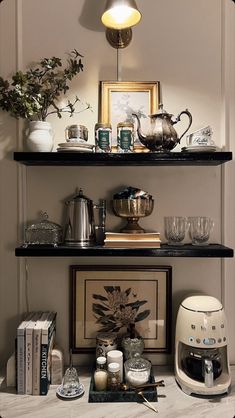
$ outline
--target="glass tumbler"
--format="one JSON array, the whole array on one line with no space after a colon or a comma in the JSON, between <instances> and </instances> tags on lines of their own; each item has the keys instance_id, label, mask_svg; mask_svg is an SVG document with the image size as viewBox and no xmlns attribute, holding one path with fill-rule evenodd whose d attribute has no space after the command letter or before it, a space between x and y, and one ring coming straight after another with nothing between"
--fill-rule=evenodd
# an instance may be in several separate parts
<instances>
[{"instance_id":1,"label":"glass tumbler","mask_svg":"<svg viewBox=\"0 0 235 418\"><path fill-rule=\"evenodd\" d=\"M189 234L192 241L192 245L208 245L209 237L210 237L210 233L214 226L214 223L210 217L198 216L196 217L190 217L189 220Z\"/></svg>"},{"instance_id":2,"label":"glass tumbler","mask_svg":"<svg viewBox=\"0 0 235 418\"><path fill-rule=\"evenodd\" d=\"M183 241L188 228L188 222L186 217L171 216L171 217L164 217L165 236L167 240L169 245L173 245L177 246L179 245L183 245Z\"/></svg>"}]
</instances>

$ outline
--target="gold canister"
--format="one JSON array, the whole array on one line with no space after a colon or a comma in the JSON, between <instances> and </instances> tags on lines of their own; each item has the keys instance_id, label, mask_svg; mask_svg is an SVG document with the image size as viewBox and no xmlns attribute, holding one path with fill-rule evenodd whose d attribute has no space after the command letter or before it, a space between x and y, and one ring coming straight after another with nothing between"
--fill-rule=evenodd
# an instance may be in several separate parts
<instances>
[{"instance_id":1,"label":"gold canister","mask_svg":"<svg viewBox=\"0 0 235 418\"><path fill-rule=\"evenodd\" d=\"M124 153L128 153L133 152L134 146L134 124L130 122L119 122L117 126L117 152Z\"/></svg>"},{"instance_id":2,"label":"gold canister","mask_svg":"<svg viewBox=\"0 0 235 418\"><path fill-rule=\"evenodd\" d=\"M112 142L112 129L111 124L107 123L97 123L95 126L95 152L100 153L106 153L111 152Z\"/></svg>"},{"instance_id":3,"label":"gold canister","mask_svg":"<svg viewBox=\"0 0 235 418\"><path fill-rule=\"evenodd\" d=\"M105 356L106 358L107 353L112 350L116 350L117 348L117 335L114 333L110 332L104 333L101 332L97 334L96 339L96 358L100 357L101 356Z\"/></svg>"}]
</instances>

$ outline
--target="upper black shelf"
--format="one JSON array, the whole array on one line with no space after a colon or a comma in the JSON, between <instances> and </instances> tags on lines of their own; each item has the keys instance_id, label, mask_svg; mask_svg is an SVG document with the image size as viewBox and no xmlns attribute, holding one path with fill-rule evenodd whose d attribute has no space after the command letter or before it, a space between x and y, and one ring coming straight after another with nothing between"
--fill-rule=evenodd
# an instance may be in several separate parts
<instances>
[{"instance_id":1,"label":"upper black shelf","mask_svg":"<svg viewBox=\"0 0 235 418\"><path fill-rule=\"evenodd\" d=\"M88 165L97 166L163 166L214 166L222 164L228 161L232 160L232 152L189 152L170 152L165 154L161 153L132 153L128 154L110 153L84 153L68 152L64 153L60 152L14 152L14 160L19 162L25 165L34 166L90 166Z\"/></svg>"},{"instance_id":2,"label":"upper black shelf","mask_svg":"<svg viewBox=\"0 0 235 418\"><path fill-rule=\"evenodd\" d=\"M162 243L160 248L109 248L101 246L85 247L71 247L61 246L57 247L45 246L37 246L19 247L15 249L15 255L19 257L107 257L113 256L126 257L192 257L215 258L233 257L233 249L219 244L212 244L205 246L194 246L190 244L186 244L182 246L170 246Z\"/></svg>"}]
</instances>

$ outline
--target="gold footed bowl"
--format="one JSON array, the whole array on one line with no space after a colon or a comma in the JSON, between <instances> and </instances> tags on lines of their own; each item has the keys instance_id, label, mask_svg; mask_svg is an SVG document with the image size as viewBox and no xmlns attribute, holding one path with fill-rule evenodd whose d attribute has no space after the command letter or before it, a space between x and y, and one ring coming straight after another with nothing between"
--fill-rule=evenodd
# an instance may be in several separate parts
<instances>
[{"instance_id":1,"label":"gold footed bowl","mask_svg":"<svg viewBox=\"0 0 235 418\"><path fill-rule=\"evenodd\" d=\"M112 206L114 214L119 217L127 219L127 224L119 231L125 233L143 233L146 231L138 224L139 218L148 216L152 213L154 206L154 200L151 198L142 198L138 197L133 199L115 199L111 201Z\"/></svg>"}]
</instances>

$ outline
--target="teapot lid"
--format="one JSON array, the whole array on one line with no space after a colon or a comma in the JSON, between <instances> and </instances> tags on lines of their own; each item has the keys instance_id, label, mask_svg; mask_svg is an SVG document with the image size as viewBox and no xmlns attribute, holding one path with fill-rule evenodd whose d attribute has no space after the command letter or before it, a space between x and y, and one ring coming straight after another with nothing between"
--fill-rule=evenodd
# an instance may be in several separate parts
<instances>
[{"instance_id":1,"label":"teapot lid","mask_svg":"<svg viewBox=\"0 0 235 418\"><path fill-rule=\"evenodd\" d=\"M163 107L163 105L161 102L159 105L159 109L157 113L151 114L150 117L154 117L164 115L162 116L166 115L171 117L172 116L174 115L168 113Z\"/></svg>"}]
</instances>

